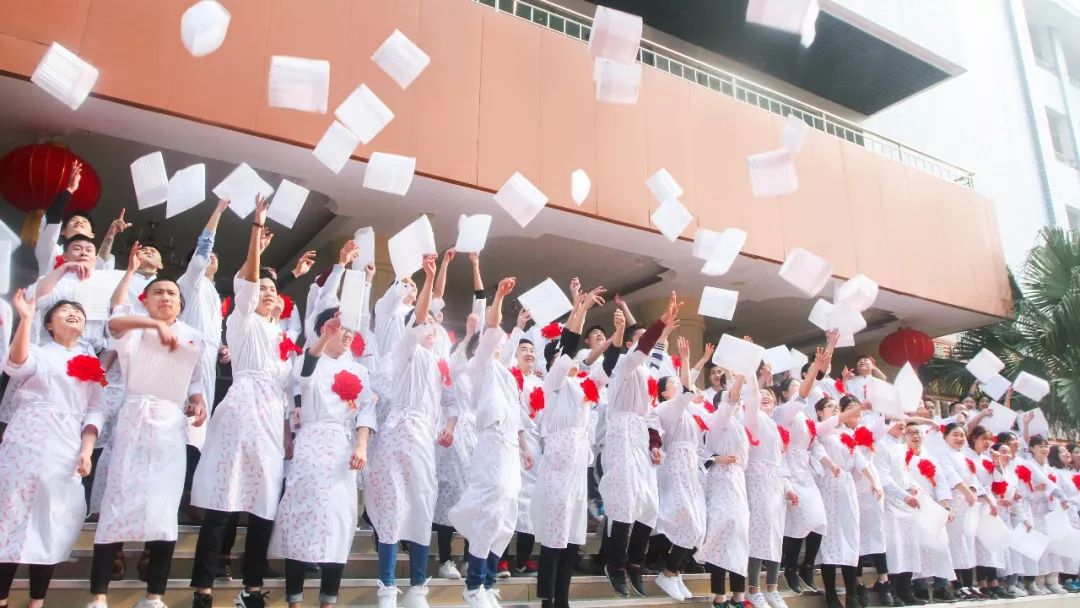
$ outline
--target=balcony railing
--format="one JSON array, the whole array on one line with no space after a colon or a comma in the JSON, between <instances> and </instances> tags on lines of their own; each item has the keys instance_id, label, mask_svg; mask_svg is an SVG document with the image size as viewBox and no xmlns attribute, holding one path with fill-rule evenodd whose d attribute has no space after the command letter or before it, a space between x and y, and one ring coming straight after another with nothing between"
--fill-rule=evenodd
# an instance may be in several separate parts
<instances>
[{"instance_id":1,"label":"balcony railing","mask_svg":"<svg viewBox=\"0 0 1080 608\"><path fill-rule=\"evenodd\" d=\"M643 38L637 57L640 62L741 101L752 104L781 116L795 115L813 128L843 139L896 161L967 187L973 188L973 173L904 145L852 122L735 75L652 41ZM507 13L567 36L588 42L591 31L592 19L588 16L545 0L471 0L502 12Z\"/></svg>"}]
</instances>

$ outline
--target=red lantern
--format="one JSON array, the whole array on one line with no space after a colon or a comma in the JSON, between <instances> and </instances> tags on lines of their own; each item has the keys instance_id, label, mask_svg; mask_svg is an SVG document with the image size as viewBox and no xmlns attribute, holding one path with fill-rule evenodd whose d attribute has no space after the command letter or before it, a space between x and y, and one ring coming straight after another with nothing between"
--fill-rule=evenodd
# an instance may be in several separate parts
<instances>
[{"instance_id":1,"label":"red lantern","mask_svg":"<svg viewBox=\"0 0 1080 608\"><path fill-rule=\"evenodd\" d=\"M23 241L36 240L38 227L41 217L58 193L67 188L72 162L79 161L83 165L80 184L66 208L67 212L92 210L98 202L101 191L100 179L92 167L61 144L53 143L44 143L19 147L11 151L0 160L0 193L11 205L24 212L31 213L23 227Z\"/></svg>"},{"instance_id":2,"label":"red lantern","mask_svg":"<svg viewBox=\"0 0 1080 608\"><path fill-rule=\"evenodd\" d=\"M909 362L916 368L933 358L935 350L932 338L925 333L906 327L902 327L883 339L879 347L879 353L888 364L899 367Z\"/></svg>"}]
</instances>

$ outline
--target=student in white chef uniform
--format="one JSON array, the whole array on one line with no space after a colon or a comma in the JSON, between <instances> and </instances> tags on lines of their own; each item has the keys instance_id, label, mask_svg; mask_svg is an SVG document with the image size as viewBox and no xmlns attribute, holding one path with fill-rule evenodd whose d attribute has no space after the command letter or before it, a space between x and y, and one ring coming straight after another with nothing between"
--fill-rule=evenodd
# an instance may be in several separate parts
<instances>
[{"instance_id":1,"label":"student in white chef uniform","mask_svg":"<svg viewBox=\"0 0 1080 608\"><path fill-rule=\"evenodd\" d=\"M503 302L516 285L515 278L505 278L500 281L475 354L469 365L477 427L479 435L473 457L473 463L483 463L483 473L468 475L465 491L460 500L448 513L449 521L468 542L466 584L462 595L471 608L490 606L498 601L493 591L498 560L513 535L518 518L518 493L521 487L521 468L532 469L533 457L525 440L523 422L524 414L518 404L516 379L497 357L499 349L505 347L506 335L500 328Z\"/></svg>"},{"instance_id":2,"label":"student in white chef uniform","mask_svg":"<svg viewBox=\"0 0 1080 608\"><path fill-rule=\"evenodd\" d=\"M425 282L418 299L413 327L407 329L387 353L390 373L389 404L384 419L380 419L379 438L373 444L369 471L365 476L365 506L378 536L379 588L377 593L380 608L394 608L399 591L394 583L398 542L409 541L410 587L403 601L406 608L426 608L428 590L426 572L437 487L434 450L436 441L444 447L451 446L456 415L450 391L451 381L448 361L438 359L432 350L436 338L435 327L428 314L435 268L434 255L424 258ZM446 412L447 427L437 433L436 426L440 419L440 408L449 408Z\"/></svg>"},{"instance_id":3,"label":"student in white chef uniform","mask_svg":"<svg viewBox=\"0 0 1080 608\"><path fill-rule=\"evenodd\" d=\"M31 345L30 330L36 311L34 298L26 299L24 290L18 290L13 300L20 322L2 369L14 380L21 382L18 392L22 405L15 414L0 445L0 529L0 599L5 607L18 564L29 564L30 608L39 608L43 605L55 565L67 559L80 531L86 508L80 476L89 475L93 438L80 439L82 424L89 410L100 408L103 400L102 381L105 377L96 358L79 343L85 325L85 315L77 303L61 301L45 312L45 325L53 340L42 346ZM72 373L73 366L89 373Z\"/></svg>"},{"instance_id":4,"label":"student in white chef uniform","mask_svg":"<svg viewBox=\"0 0 1080 608\"><path fill-rule=\"evenodd\" d=\"M231 513L245 512L249 515L245 549L244 589L239 594L235 603L246 608L263 608L265 600L261 592L267 550L281 492L285 454L291 446L291 434L285 432L287 424L284 388L289 377L289 342L276 321L282 305L273 279L259 277L261 242L268 205L260 196L256 203L246 261L234 281L235 307L226 324L226 338L230 348L233 382L224 399L218 404L210 421L206 442L193 480L191 504L206 509L193 563L191 584L194 589L193 607L208 608L213 605L211 595L224 533Z\"/></svg>"},{"instance_id":5,"label":"student in white chef uniform","mask_svg":"<svg viewBox=\"0 0 1080 608\"><path fill-rule=\"evenodd\" d=\"M294 453L284 495L280 504L269 551L271 556L285 558L286 600L291 608L302 606L306 563L318 563L321 569L320 606L327 608L336 603L343 571L352 544L357 518L357 472L367 464L367 435L376 428L374 409L377 399L370 387L370 378L364 366L353 361L349 348L355 333L341 326L338 310L331 308L320 313L315 322L315 332L319 337L293 369L301 388L300 424L294 446Z\"/></svg>"},{"instance_id":6,"label":"student in white chef uniform","mask_svg":"<svg viewBox=\"0 0 1080 608\"><path fill-rule=\"evenodd\" d=\"M178 531L176 515L185 477L187 416L192 416L196 425L204 424L207 414L198 360L205 347L201 333L177 319L184 305L179 286L169 279L159 279L146 284L142 300L146 314L113 316L107 324L120 365L124 371L125 397L116 416L110 464L96 533L91 571L91 602L88 608L104 608L115 555L125 542L145 542L149 556L146 597L138 603L139 608L164 608L163 599ZM149 387L160 387L168 379L184 380L175 394L152 394ZM88 417L84 433L96 434L106 417L102 415ZM116 288L119 294L127 289L130 271ZM130 253L133 264L141 253L137 242ZM145 381L143 374L159 374L160 379Z\"/></svg>"}]
</instances>

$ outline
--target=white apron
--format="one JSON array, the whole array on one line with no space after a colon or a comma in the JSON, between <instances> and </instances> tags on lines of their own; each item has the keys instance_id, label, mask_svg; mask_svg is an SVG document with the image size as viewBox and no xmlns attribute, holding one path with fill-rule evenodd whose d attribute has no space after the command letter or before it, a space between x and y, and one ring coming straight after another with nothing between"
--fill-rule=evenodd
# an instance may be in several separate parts
<instances>
[{"instance_id":1,"label":"white apron","mask_svg":"<svg viewBox=\"0 0 1080 608\"><path fill-rule=\"evenodd\" d=\"M659 502L655 471L649 452L649 434L644 418L631 412L609 412L607 416L607 431L602 456L604 472L599 485L599 490L603 498L605 511L610 522L634 523L638 522L654 528L658 514Z\"/></svg>"},{"instance_id":2,"label":"white apron","mask_svg":"<svg viewBox=\"0 0 1080 608\"><path fill-rule=\"evenodd\" d=\"M705 457L733 455L740 457L735 464L725 465L715 464L708 469L705 482L706 520L705 537L695 557L697 561L710 564L744 576L747 572L749 555L749 510L744 472L748 456L748 440L743 425L731 416L732 405L720 404L718 412L705 417L709 430L705 434Z\"/></svg>"},{"instance_id":3,"label":"white apron","mask_svg":"<svg viewBox=\"0 0 1080 608\"><path fill-rule=\"evenodd\" d=\"M448 513L451 524L468 542L468 550L471 555L485 558L490 554L502 555L514 533L515 524L519 521L517 497L522 485L519 451L516 441L509 440L504 432L495 427L490 427L480 433L470 468L472 475L468 478L466 489L461 499Z\"/></svg>"},{"instance_id":4,"label":"white apron","mask_svg":"<svg viewBox=\"0 0 1080 608\"><path fill-rule=\"evenodd\" d=\"M585 545L587 529L587 470L591 457L586 428L570 428L545 436L546 451L539 465L535 496L531 502L532 520L537 540L544 548L565 548L568 544Z\"/></svg>"},{"instance_id":5,"label":"white apron","mask_svg":"<svg viewBox=\"0 0 1080 608\"><path fill-rule=\"evenodd\" d=\"M856 566L859 560L860 522L858 497L853 476L860 473L866 465L858 451L852 453L840 440L840 431L835 431L824 437L819 436L830 458L841 470L840 476L834 476L831 472L825 471L817 478L828 522L828 531L823 537L817 563L822 564Z\"/></svg>"}]
</instances>

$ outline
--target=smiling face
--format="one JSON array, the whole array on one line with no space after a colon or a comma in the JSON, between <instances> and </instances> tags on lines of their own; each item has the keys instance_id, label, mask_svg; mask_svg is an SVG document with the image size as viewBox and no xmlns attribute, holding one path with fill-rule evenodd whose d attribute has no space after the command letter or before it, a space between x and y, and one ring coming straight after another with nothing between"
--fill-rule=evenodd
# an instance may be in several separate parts
<instances>
[{"instance_id":1,"label":"smiling face","mask_svg":"<svg viewBox=\"0 0 1080 608\"><path fill-rule=\"evenodd\" d=\"M584 342L586 348L591 349L602 345L607 340L606 336L602 330L598 328L594 328L588 332Z\"/></svg>"},{"instance_id":2,"label":"smiling face","mask_svg":"<svg viewBox=\"0 0 1080 608\"><path fill-rule=\"evenodd\" d=\"M535 351L535 347L531 342L519 342L515 353L515 357L517 365L522 371L530 371L534 368L536 360Z\"/></svg>"},{"instance_id":3,"label":"smiling face","mask_svg":"<svg viewBox=\"0 0 1080 608\"><path fill-rule=\"evenodd\" d=\"M856 373L861 376L867 376L871 374L874 368L873 360L868 357L861 357L856 364Z\"/></svg>"},{"instance_id":4,"label":"smiling face","mask_svg":"<svg viewBox=\"0 0 1080 608\"><path fill-rule=\"evenodd\" d=\"M999 467L1005 467L1012 461L1013 455L1013 451L1006 445L1002 445L994 454L994 459Z\"/></svg>"},{"instance_id":5,"label":"smiling face","mask_svg":"<svg viewBox=\"0 0 1080 608\"><path fill-rule=\"evenodd\" d=\"M989 433L983 433L983 434L974 439L974 451L978 454L983 454L993 444L993 436Z\"/></svg>"},{"instance_id":6,"label":"smiling face","mask_svg":"<svg viewBox=\"0 0 1080 608\"><path fill-rule=\"evenodd\" d=\"M1043 444L1031 446L1030 449L1034 459L1040 465L1045 463L1049 453L1049 446L1045 443L1041 443Z\"/></svg>"},{"instance_id":7,"label":"smiling face","mask_svg":"<svg viewBox=\"0 0 1080 608\"><path fill-rule=\"evenodd\" d=\"M145 245L139 253L139 271L147 273L154 274L163 268L162 258L160 252L154 247Z\"/></svg>"},{"instance_id":8,"label":"smiling face","mask_svg":"<svg viewBox=\"0 0 1080 608\"><path fill-rule=\"evenodd\" d=\"M949 431L945 438L947 444L954 449L959 450L963 448L966 443L966 434L962 427L958 426Z\"/></svg>"},{"instance_id":9,"label":"smiling face","mask_svg":"<svg viewBox=\"0 0 1080 608\"><path fill-rule=\"evenodd\" d=\"M182 303L179 286L171 280L152 281L144 291L145 299L144 305L150 317L156 320L163 320L171 323L178 317L182 309Z\"/></svg>"},{"instance_id":10,"label":"smiling face","mask_svg":"<svg viewBox=\"0 0 1080 608\"><path fill-rule=\"evenodd\" d=\"M826 420L839 414L839 405L835 400L829 399L822 408L817 410L819 420Z\"/></svg>"},{"instance_id":11,"label":"smiling face","mask_svg":"<svg viewBox=\"0 0 1080 608\"><path fill-rule=\"evenodd\" d=\"M277 289L275 283L270 278L264 278L259 281L259 301L256 307L256 313L262 316L269 316L278 299Z\"/></svg>"},{"instance_id":12,"label":"smiling face","mask_svg":"<svg viewBox=\"0 0 1080 608\"><path fill-rule=\"evenodd\" d=\"M711 367L709 374L709 379L710 385L714 390L719 391L723 390L725 377L723 369L718 366Z\"/></svg>"},{"instance_id":13,"label":"smiling face","mask_svg":"<svg viewBox=\"0 0 1080 608\"><path fill-rule=\"evenodd\" d=\"M92 239L94 236L93 229L89 219L82 215L72 215L66 222L60 235L65 239L78 234L85 236Z\"/></svg>"},{"instance_id":14,"label":"smiling face","mask_svg":"<svg viewBox=\"0 0 1080 608\"><path fill-rule=\"evenodd\" d=\"M760 409L767 415L771 415L776 406L776 401L774 393L770 390L766 389L759 389L760 397Z\"/></svg>"},{"instance_id":15,"label":"smiling face","mask_svg":"<svg viewBox=\"0 0 1080 608\"><path fill-rule=\"evenodd\" d=\"M1060 460L1065 468L1069 468L1071 464L1073 459L1072 455L1065 446L1056 446Z\"/></svg>"},{"instance_id":16,"label":"smiling face","mask_svg":"<svg viewBox=\"0 0 1080 608\"><path fill-rule=\"evenodd\" d=\"M72 303L64 303L54 308L45 321L45 329L59 342L66 342L81 335L85 327L86 320L84 312L76 305Z\"/></svg>"},{"instance_id":17,"label":"smiling face","mask_svg":"<svg viewBox=\"0 0 1080 608\"><path fill-rule=\"evenodd\" d=\"M911 425L906 428L904 435L908 449L918 452L921 447L923 439L923 435L920 428L915 425Z\"/></svg>"}]
</instances>

